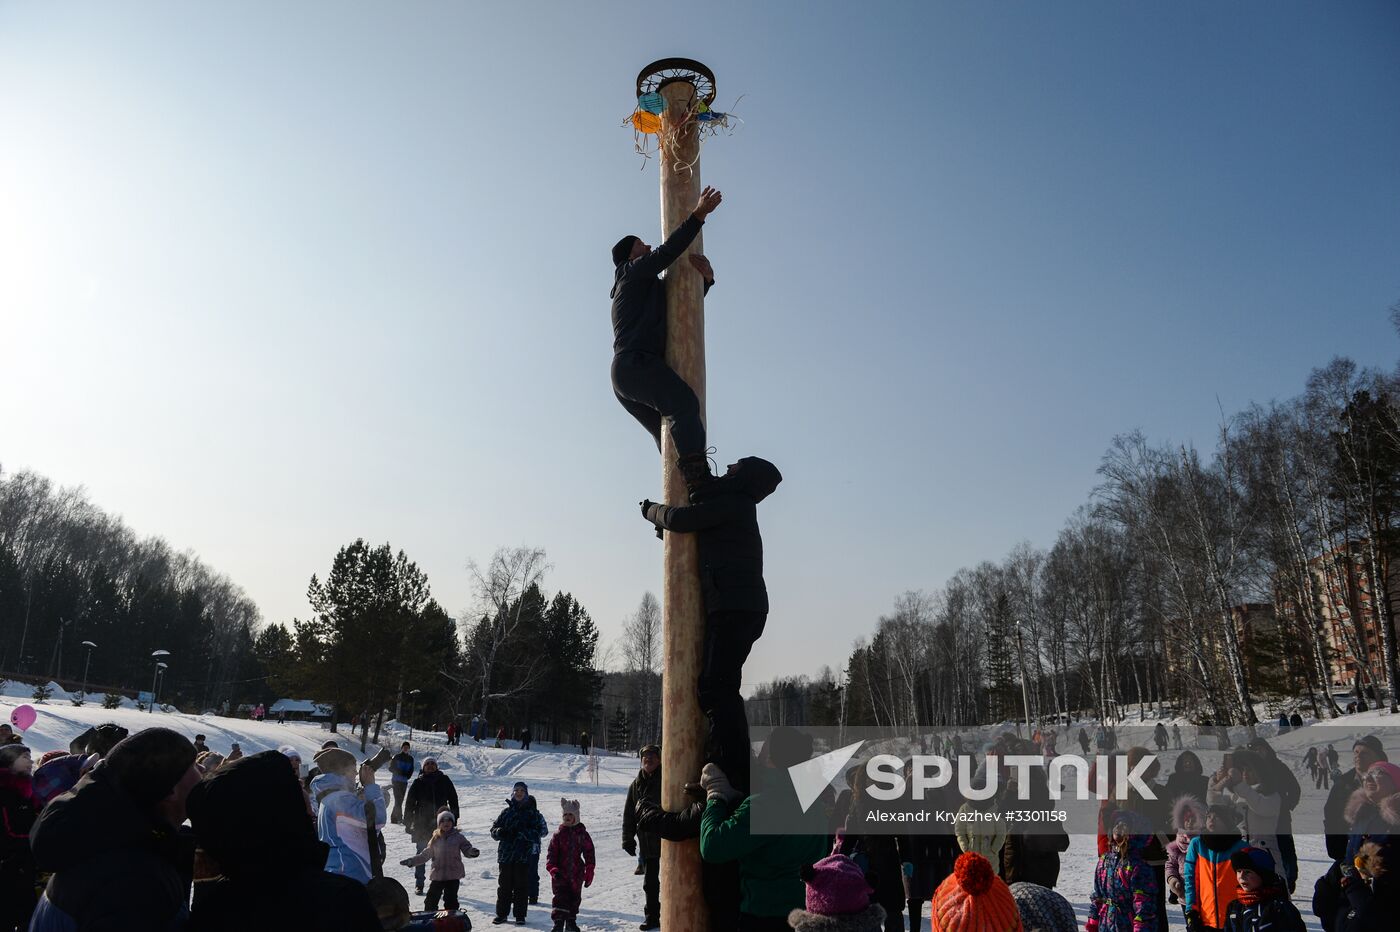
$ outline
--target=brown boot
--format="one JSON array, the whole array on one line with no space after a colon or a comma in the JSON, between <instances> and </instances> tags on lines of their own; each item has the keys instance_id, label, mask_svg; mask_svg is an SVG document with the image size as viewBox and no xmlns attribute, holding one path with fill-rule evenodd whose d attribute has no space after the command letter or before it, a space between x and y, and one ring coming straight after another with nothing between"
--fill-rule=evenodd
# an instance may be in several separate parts
<instances>
[{"instance_id":1,"label":"brown boot","mask_svg":"<svg viewBox=\"0 0 1400 932\"><path fill-rule=\"evenodd\" d=\"M715 479L710 470L708 458L704 453L679 456L677 466L681 473L688 492L693 495L697 491Z\"/></svg>"}]
</instances>

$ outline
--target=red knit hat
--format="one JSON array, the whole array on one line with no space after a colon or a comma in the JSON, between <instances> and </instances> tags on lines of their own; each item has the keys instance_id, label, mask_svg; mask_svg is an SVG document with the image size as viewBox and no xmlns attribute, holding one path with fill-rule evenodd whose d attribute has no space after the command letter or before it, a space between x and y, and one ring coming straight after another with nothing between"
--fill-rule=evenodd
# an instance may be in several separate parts
<instances>
[{"instance_id":1,"label":"red knit hat","mask_svg":"<svg viewBox=\"0 0 1400 932\"><path fill-rule=\"evenodd\" d=\"M1023 928L1018 909L1007 884L997 876L989 861L979 853L967 852L958 857L953 873L940 884L934 895L931 907L931 919L934 932L1020 932Z\"/></svg>"}]
</instances>

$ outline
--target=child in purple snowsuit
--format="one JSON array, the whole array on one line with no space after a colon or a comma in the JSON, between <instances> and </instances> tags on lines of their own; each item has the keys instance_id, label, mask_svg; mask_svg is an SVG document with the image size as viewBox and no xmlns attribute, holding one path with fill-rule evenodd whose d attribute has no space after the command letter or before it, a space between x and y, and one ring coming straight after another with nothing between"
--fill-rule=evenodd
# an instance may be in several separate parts
<instances>
[{"instance_id":1,"label":"child in purple snowsuit","mask_svg":"<svg viewBox=\"0 0 1400 932\"><path fill-rule=\"evenodd\" d=\"M553 932L579 932L576 921L581 901L582 888L592 885L596 863L594 845L586 827L579 821L580 805L578 800L561 799L562 811L562 824L551 840L548 849L546 867L552 879L553 900L552 905Z\"/></svg>"}]
</instances>

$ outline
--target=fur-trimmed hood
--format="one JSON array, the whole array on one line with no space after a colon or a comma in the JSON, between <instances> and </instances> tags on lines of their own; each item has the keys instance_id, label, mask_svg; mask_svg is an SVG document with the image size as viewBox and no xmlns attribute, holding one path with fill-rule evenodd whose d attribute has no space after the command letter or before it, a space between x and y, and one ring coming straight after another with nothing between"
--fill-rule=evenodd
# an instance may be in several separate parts
<instances>
[{"instance_id":1,"label":"fur-trimmed hood","mask_svg":"<svg viewBox=\"0 0 1400 932\"><path fill-rule=\"evenodd\" d=\"M1383 798L1378 806L1368 801L1364 789L1358 789L1352 793L1345 807L1345 817L1349 826L1357 827L1360 819L1377 818L1400 833L1400 792Z\"/></svg>"},{"instance_id":2,"label":"fur-trimmed hood","mask_svg":"<svg viewBox=\"0 0 1400 932\"><path fill-rule=\"evenodd\" d=\"M1179 832L1183 831L1184 818L1189 813L1194 815L1197 828L1196 833L1199 834L1204 828L1207 811L1205 805L1195 797L1187 795L1177 799L1172 808L1172 826Z\"/></svg>"},{"instance_id":3,"label":"fur-trimmed hood","mask_svg":"<svg viewBox=\"0 0 1400 932\"><path fill-rule=\"evenodd\" d=\"M794 910L789 914L788 923L795 932L883 932L887 912L879 904L872 904L862 912L853 914L827 916L809 912L801 909Z\"/></svg>"}]
</instances>

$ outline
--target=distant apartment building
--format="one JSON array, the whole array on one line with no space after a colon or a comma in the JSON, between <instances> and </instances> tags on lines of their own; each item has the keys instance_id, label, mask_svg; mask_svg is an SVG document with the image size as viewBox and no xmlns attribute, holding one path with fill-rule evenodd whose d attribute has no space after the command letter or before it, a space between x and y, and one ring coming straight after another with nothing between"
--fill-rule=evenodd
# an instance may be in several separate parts
<instances>
[{"instance_id":1,"label":"distant apartment building","mask_svg":"<svg viewBox=\"0 0 1400 932\"><path fill-rule=\"evenodd\" d=\"M1316 556L1310 563L1329 652L1329 677L1333 687L1353 689L1364 667L1370 680L1384 685L1385 675L1380 632L1374 609L1375 591L1364 546L1360 541ZM1394 612L1394 594L1400 590L1400 577L1392 565L1383 569L1388 579Z\"/></svg>"},{"instance_id":2,"label":"distant apartment building","mask_svg":"<svg viewBox=\"0 0 1400 932\"><path fill-rule=\"evenodd\" d=\"M1274 605L1267 603L1239 603L1230 610L1241 652L1245 659L1246 677L1252 682L1256 677L1261 659L1261 651L1254 648L1259 642L1273 639L1278 629L1278 620ZM1178 626L1177 630L1196 630L1206 633L1206 663L1216 669L1225 670L1228 666L1226 638L1218 630L1217 614L1194 627ZM1183 651L1167 651L1167 675L1173 677L1184 674L1190 678L1195 676L1194 661L1191 655Z\"/></svg>"}]
</instances>

